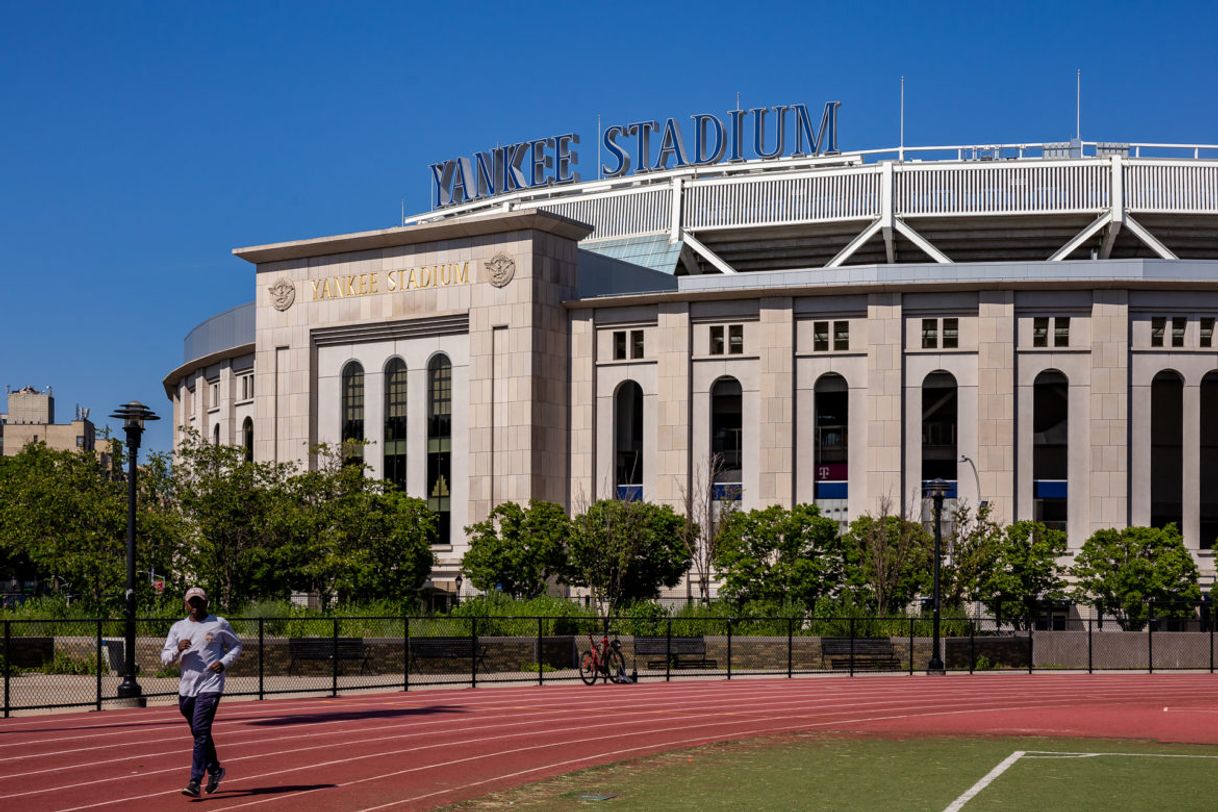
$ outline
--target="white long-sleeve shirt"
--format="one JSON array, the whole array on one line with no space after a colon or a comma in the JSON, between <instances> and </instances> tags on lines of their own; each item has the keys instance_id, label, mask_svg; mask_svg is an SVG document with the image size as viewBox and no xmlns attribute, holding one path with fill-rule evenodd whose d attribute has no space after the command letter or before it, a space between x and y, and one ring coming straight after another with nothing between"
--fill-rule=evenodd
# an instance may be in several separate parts
<instances>
[{"instance_id":1,"label":"white long-sleeve shirt","mask_svg":"<svg viewBox=\"0 0 1218 812\"><path fill-rule=\"evenodd\" d=\"M226 671L242 652L242 642L224 618L209 614L203 621L195 621L188 617L175 623L170 629L161 654L163 664L168 665L180 660L181 673L179 691L180 696L196 696L209 693L223 693ZM208 666L217 661L221 662L225 668L219 673L209 670ZM178 643L183 640L191 640L191 646L184 651L178 652Z\"/></svg>"}]
</instances>

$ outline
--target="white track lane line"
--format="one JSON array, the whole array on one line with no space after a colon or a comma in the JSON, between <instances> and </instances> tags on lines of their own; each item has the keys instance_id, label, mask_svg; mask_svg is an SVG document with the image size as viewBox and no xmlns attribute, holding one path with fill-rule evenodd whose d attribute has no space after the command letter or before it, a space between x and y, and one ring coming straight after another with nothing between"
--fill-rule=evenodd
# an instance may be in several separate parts
<instances>
[{"instance_id":1,"label":"white track lane line","mask_svg":"<svg viewBox=\"0 0 1218 812\"><path fill-rule=\"evenodd\" d=\"M700 697L730 698L734 703L761 699L772 693L781 699L815 703L829 703L845 697L802 696L805 692L791 692L791 686L781 685L767 688L763 691L749 690L743 694L739 691L732 690L728 697L723 697L723 691L700 691L678 693L679 705L671 701L673 692L655 692L651 697L665 701L662 707L672 710L686 706ZM440 725L452 730L453 719L410 721L394 724L362 728L362 733L415 727L419 728ZM252 744L261 744L284 740L297 740L299 735L266 738L250 730L251 738L225 738L226 750ZM556 704L552 703L532 714L532 718L581 709L589 705L596 706L600 704L600 699L591 699L578 703ZM320 735L340 736L349 735L353 731L344 724L353 721L344 719L325 722L302 723L294 729L323 724L341 724L342 728L323 731L311 731L310 736L315 739ZM905 701L900 697L878 697L875 692L859 692L870 700L865 702L852 701L849 706L853 708L879 704L889 704L895 701ZM70 763L47 769L0 775L0 781L36 774L71 769L74 765ZM43 757L66 754L78 751L100 749L93 747L40 753L35 756L26 756L4 759L0 761L14 761L22 758ZM176 755L180 752L176 748L172 751L143 753L118 759L127 760ZM520 714L498 715L493 713L488 716L484 715L470 722L476 726L485 726L485 721L500 718L521 719ZM934 695L922 694L916 699L926 701L936 698L942 693L937 691ZM500 705L510 705L509 701L481 704L487 708ZM148 743L180 740L180 735L165 739L158 739ZM993 695L989 692L981 692L977 695L988 699ZM641 697L635 696L635 707L641 707L638 701ZM961 698L960 692L951 692L954 697ZM238 729L244 731L249 730L246 726ZM1042 690L1040 696L1047 696ZM521 708L509 707L513 710Z\"/></svg>"},{"instance_id":2,"label":"white track lane line","mask_svg":"<svg viewBox=\"0 0 1218 812\"><path fill-rule=\"evenodd\" d=\"M400 738L408 731L413 732L423 727L442 726L445 734L450 735L462 733L466 730L478 730L546 723L549 717L569 718L574 710L585 710L582 706L551 706L524 714L490 713L468 719L468 724L464 727L450 719L404 722L373 727L347 728L325 732L311 732L308 737L313 741L322 736L358 736L352 741L333 741L308 747L277 751L281 753L297 752ZM701 710L705 705L696 698L681 697L690 700L645 706L633 702L631 710L618 712L618 720L634 716L680 711L684 709ZM289 735L267 738L255 734L253 738L236 741L227 736L221 743L225 752L245 746L261 745L281 741L299 741L300 735ZM44 769L0 775L1 781L54 772L67 772L80 767L93 765L96 761L90 760L77 765L70 763ZM172 750L106 759L107 769L118 762L169 756L181 756L183 748L179 747ZM801 707L833 701L826 698L801 698L787 696ZM871 702L849 704L849 708L879 704L890 704L898 700L877 700ZM732 704L755 704L756 694L741 698L733 698ZM403 731L397 735L369 738L368 734L391 730ZM253 756L229 757L225 761L239 761L263 756L258 754ZM509 724L486 724L499 719L511 720ZM62 755L75 751L67 750L45 755ZM181 742L183 737L178 735L173 741ZM832 712L833 707L825 707L825 712Z\"/></svg>"},{"instance_id":3,"label":"white track lane line","mask_svg":"<svg viewBox=\"0 0 1218 812\"><path fill-rule=\"evenodd\" d=\"M1025 755L1025 751L1017 750L1004 759L945 808L943 812L957 812L973 798L979 794Z\"/></svg>"},{"instance_id":4,"label":"white track lane line","mask_svg":"<svg viewBox=\"0 0 1218 812\"><path fill-rule=\"evenodd\" d=\"M557 714L566 715L569 709L579 710L584 705L599 706L600 700L589 700L578 705L551 705L523 717L519 714L492 714L470 719L469 725L476 729L487 729L487 721L498 719L510 719L511 723L492 727L514 727L539 723L543 717ZM414 721L360 729L361 738L354 742L333 742L329 744L297 749L285 752L298 752L366 741L383 741L397 737L385 736L369 739L364 734L372 732L444 725L446 733L459 732L467 728L453 728L453 719ZM730 698L733 704L755 701L765 695L761 691L749 690L744 696L738 691L731 691L731 697L723 697L723 691L679 693L680 704L667 701L656 708L670 711L683 709L698 697L710 695L719 698ZM765 694L774 693L783 699L796 702L802 707L811 704L827 704L845 697L801 696L799 692L792 692L789 686L775 686L776 690L767 689ZM909 701L909 697L897 697L881 698L872 693L866 694L871 701L863 702L854 701L845 707L840 712L852 712L865 706L884 705ZM299 739L297 735L279 737L225 740L226 750L250 744ZM73 764L65 764L53 768L16 773L0 776L0 780L7 778L14 779L36 774L72 770ZM310 738L315 740L319 736L348 736L355 732L349 727L345 726L341 729L312 732ZM145 753L116 760L143 759L179 755L180 751L176 748L172 751L156 753ZM923 694L913 700L917 705L940 698ZM656 699L671 700L671 696L664 694L655 694ZM1040 698L1057 698L1042 691ZM834 712L834 707L821 708L826 713ZM989 699L993 695L983 691L984 698ZM250 757L234 757L230 760L243 760ZM951 694L960 700L959 692ZM318 723L304 723L301 727ZM341 724L353 720L341 720ZM174 742L181 737L174 737Z\"/></svg>"}]
</instances>

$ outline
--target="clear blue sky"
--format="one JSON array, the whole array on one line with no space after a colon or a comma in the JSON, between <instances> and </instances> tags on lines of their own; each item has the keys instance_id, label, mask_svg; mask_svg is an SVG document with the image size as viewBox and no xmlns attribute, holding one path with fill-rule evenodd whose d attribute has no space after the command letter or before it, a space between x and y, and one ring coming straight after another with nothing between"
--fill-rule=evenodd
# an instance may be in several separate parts
<instances>
[{"instance_id":1,"label":"clear blue sky","mask_svg":"<svg viewBox=\"0 0 1218 812\"><path fill-rule=\"evenodd\" d=\"M1218 4L1096 3L693 3L683 6L642 3L568 4L355 3L5 2L0 4L0 384L54 386L61 421L77 402L91 407L100 424L116 404L137 398L169 416L160 379L180 362L187 330L214 313L253 298L253 268L229 254L237 246L396 225L403 199L409 213L428 208L428 163L506 142L574 130L583 134L581 170L594 175L596 114L611 123L728 110L740 91L745 106L841 99L840 144L844 150L897 144L898 76L907 76L907 144L1039 141L1073 136L1075 68L1083 69L1083 137L1129 141L1218 142ZM152 429L145 445L165 450L170 442L168 420Z\"/></svg>"}]
</instances>

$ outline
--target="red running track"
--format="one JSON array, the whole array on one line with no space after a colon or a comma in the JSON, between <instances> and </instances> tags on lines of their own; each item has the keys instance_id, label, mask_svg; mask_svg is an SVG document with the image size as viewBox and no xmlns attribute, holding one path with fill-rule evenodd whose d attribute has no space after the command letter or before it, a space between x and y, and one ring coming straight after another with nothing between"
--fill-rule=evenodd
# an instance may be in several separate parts
<instances>
[{"instance_id":1,"label":"red running track","mask_svg":"<svg viewBox=\"0 0 1218 812\"><path fill-rule=\"evenodd\" d=\"M188 777L190 736L175 707L29 717L0 721L0 809L75 810L126 807L148 809L204 802L209 810L245 808L347 810L426 809L590 766L719 740L820 730L869 735L1029 735L1143 738L1218 745L1218 678L1208 674L1080 675L881 676L787 680L770 679L588 687L578 685L468 689L222 704L213 730L228 777L219 793L193 801L178 794Z\"/></svg>"}]
</instances>

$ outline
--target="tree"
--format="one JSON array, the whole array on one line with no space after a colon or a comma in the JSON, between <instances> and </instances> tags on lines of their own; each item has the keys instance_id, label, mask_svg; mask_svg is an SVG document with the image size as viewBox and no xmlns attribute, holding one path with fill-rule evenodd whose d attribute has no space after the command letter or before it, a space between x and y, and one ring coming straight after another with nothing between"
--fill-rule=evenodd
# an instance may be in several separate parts
<instances>
[{"instance_id":1,"label":"tree","mask_svg":"<svg viewBox=\"0 0 1218 812\"><path fill-rule=\"evenodd\" d=\"M682 535L682 540L691 562L690 572L697 582L700 600L705 605L709 604L711 584L714 578L714 567L720 551L723 528L731 517L738 509L739 501L735 499L717 499L715 491L715 477L724 467L721 455L713 455L705 467L697 469L693 475L691 487L681 486L683 507L687 518Z\"/></svg>"},{"instance_id":2,"label":"tree","mask_svg":"<svg viewBox=\"0 0 1218 812\"><path fill-rule=\"evenodd\" d=\"M189 534L175 568L187 579L205 586L215 605L232 609L253 598L286 597L289 591L288 572L281 550L285 540L272 523L286 496L286 481L295 469L290 465L246 461L240 447L208 443L192 433L179 445L174 470L175 497Z\"/></svg>"},{"instance_id":3,"label":"tree","mask_svg":"<svg viewBox=\"0 0 1218 812\"><path fill-rule=\"evenodd\" d=\"M126 490L122 483L108 477L93 453L49 450L43 443L32 443L15 456L5 458L0 478L0 546L5 550L4 557L14 564L26 560L43 579L53 580L58 588L80 595L88 611L100 612L119 606L125 580ZM137 569L146 569L142 559L137 562Z\"/></svg>"},{"instance_id":4,"label":"tree","mask_svg":"<svg viewBox=\"0 0 1218 812\"><path fill-rule=\"evenodd\" d=\"M844 585L847 574L847 548L839 534L837 522L823 516L815 505L799 504L789 510L776 506L734 514L724 523L716 565L724 578L722 592L736 603L765 602L773 604L798 603L811 610L820 599L835 596Z\"/></svg>"},{"instance_id":5,"label":"tree","mask_svg":"<svg viewBox=\"0 0 1218 812\"><path fill-rule=\"evenodd\" d=\"M367 478L364 465L348 463L351 455L344 449L323 445L315 449L319 461L316 469L291 476L286 483L286 499L281 501L272 524L287 558L287 570L293 586L318 593L324 607L336 598L338 602L384 598L405 604L413 600L435 561L430 546L439 522L423 500L403 495L384 482Z\"/></svg>"},{"instance_id":6,"label":"tree","mask_svg":"<svg viewBox=\"0 0 1218 812\"><path fill-rule=\"evenodd\" d=\"M1197 568L1174 522L1163 528L1137 527L1098 530L1086 541L1077 556L1071 571L1076 580L1074 599L1093 606L1102 613L1114 616L1121 627L1127 630L1141 630L1149 615L1149 602L1154 601L1156 616L1192 614L1192 604L1200 598Z\"/></svg>"},{"instance_id":7,"label":"tree","mask_svg":"<svg viewBox=\"0 0 1218 812\"><path fill-rule=\"evenodd\" d=\"M595 600L612 615L627 602L657 597L660 586L673 587L689 568L690 558L683 539L686 521L669 507L643 502L603 500L594 503L573 520L567 547L565 580L573 585L588 587Z\"/></svg>"},{"instance_id":8,"label":"tree","mask_svg":"<svg viewBox=\"0 0 1218 812\"><path fill-rule=\"evenodd\" d=\"M562 507L551 502L532 500L526 508L514 502L505 502L495 507L487 519L465 528L471 544L464 557L462 566L474 586L486 592L500 591L517 598L532 598L545 592L548 578L562 573L564 543L570 529L570 521Z\"/></svg>"},{"instance_id":9,"label":"tree","mask_svg":"<svg viewBox=\"0 0 1218 812\"><path fill-rule=\"evenodd\" d=\"M987 559L979 569L972 596L983 603L999 623L1009 619L1019 628L1024 628L1033 618L1043 600L1063 598L1065 594L1064 569L1058 560L1067 553L1066 533L1032 521L1020 521L1007 526L997 542L986 545Z\"/></svg>"},{"instance_id":10,"label":"tree","mask_svg":"<svg viewBox=\"0 0 1218 812\"><path fill-rule=\"evenodd\" d=\"M960 501L953 509L948 522L950 529L945 540L947 557L951 563L942 569L944 603L949 606L961 607L966 601L977 600L978 585L983 576L994 566L1004 540L1003 528L991 518L992 510L988 504L983 504L974 512L965 501Z\"/></svg>"},{"instance_id":11,"label":"tree","mask_svg":"<svg viewBox=\"0 0 1218 812\"><path fill-rule=\"evenodd\" d=\"M879 516L864 515L852 522L847 533L848 542L854 547L852 558L858 562L856 579L865 585L861 598L880 612L901 613L911 600L930 586L933 546L933 539L921 524L890 513L890 504L884 499Z\"/></svg>"}]
</instances>

